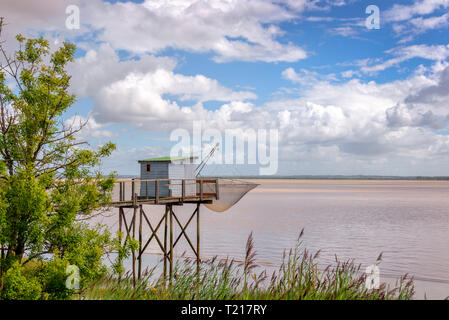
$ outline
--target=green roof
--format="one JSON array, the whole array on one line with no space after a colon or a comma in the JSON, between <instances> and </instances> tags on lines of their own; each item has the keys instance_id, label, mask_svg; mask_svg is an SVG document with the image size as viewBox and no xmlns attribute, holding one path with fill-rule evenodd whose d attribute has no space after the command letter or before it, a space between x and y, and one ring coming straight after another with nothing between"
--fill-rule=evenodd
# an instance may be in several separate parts
<instances>
[{"instance_id":1,"label":"green roof","mask_svg":"<svg viewBox=\"0 0 449 320\"><path fill-rule=\"evenodd\" d=\"M191 159L195 159L199 157L195 156L180 156L172 157L168 156L166 157L152 158L148 159L138 160L138 162L169 162L179 160Z\"/></svg>"}]
</instances>

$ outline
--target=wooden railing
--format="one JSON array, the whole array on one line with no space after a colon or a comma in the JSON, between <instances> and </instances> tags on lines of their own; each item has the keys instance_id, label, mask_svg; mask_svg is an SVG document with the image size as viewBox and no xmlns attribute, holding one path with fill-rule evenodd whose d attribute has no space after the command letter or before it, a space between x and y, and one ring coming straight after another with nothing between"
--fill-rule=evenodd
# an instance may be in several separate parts
<instances>
[{"instance_id":1,"label":"wooden railing","mask_svg":"<svg viewBox=\"0 0 449 320\"><path fill-rule=\"evenodd\" d=\"M201 201L209 199L219 199L219 188L218 179L194 179L118 179L114 188L113 202L134 202L150 200L157 204L162 200L173 199L179 199L181 202L194 199Z\"/></svg>"}]
</instances>

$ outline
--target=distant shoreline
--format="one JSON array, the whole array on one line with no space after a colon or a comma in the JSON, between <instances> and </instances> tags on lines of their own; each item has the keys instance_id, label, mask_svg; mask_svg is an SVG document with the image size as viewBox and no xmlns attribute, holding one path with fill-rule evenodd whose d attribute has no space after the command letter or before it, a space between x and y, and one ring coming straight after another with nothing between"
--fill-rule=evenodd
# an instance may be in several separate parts
<instances>
[{"instance_id":1,"label":"distant shoreline","mask_svg":"<svg viewBox=\"0 0 449 320\"><path fill-rule=\"evenodd\" d=\"M269 179L278 180L397 180L420 181L424 180L435 181L449 181L449 177L434 177L418 176L414 177L412 176L408 177L394 176L252 176L232 177L228 177L224 176L215 178L222 178L245 179L258 179L271 180Z\"/></svg>"},{"instance_id":2,"label":"distant shoreline","mask_svg":"<svg viewBox=\"0 0 449 320\"><path fill-rule=\"evenodd\" d=\"M265 180L395 180L418 181L449 181L449 176L385 176L363 175L347 175L349 176L341 175L294 175L290 176L204 176L201 178L210 178L233 179L249 179L254 180L258 179ZM138 179L140 177L137 175L118 175L115 179L130 179L134 178Z\"/></svg>"}]
</instances>

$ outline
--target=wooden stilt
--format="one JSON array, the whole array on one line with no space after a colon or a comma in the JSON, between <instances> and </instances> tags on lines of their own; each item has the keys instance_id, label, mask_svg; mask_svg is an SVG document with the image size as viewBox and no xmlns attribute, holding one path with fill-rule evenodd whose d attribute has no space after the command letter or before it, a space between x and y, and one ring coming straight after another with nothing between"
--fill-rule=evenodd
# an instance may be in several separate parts
<instances>
[{"instance_id":1,"label":"wooden stilt","mask_svg":"<svg viewBox=\"0 0 449 320\"><path fill-rule=\"evenodd\" d=\"M197 247L196 251L197 261L197 272L199 277L200 269L200 229L200 205L198 202L196 211L197 221L197 233L196 231L197 237Z\"/></svg>"},{"instance_id":2,"label":"wooden stilt","mask_svg":"<svg viewBox=\"0 0 449 320\"><path fill-rule=\"evenodd\" d=\"M139 281L141 278L142 256L143 252L141 251L142 249L142 227L143 209L141 204L139 207L139 247L138 266L138 277Z\"/></svg>"},{"instance_id":3,"label":"wooden stilt","mask_svg":"<svg viewBox=\"0 0 449 320\"><path fill-rule=\"evenodd\" d=\"M164 221L165 221L164 234L164 262L163 266L164 270L163 269L164 275L164 281L166 280L167 276L167 258L168 260L167 251L167 243L168 225L168 207L166 204L165 208Z\"/></svg>"},{"instance_id":4,"label":"wooden stilt","mask_svg":"<svg viewBox=\"0 0 449 320\"><path fill-rule=\"evenodd\" d=\"M170 282L171 282L173 275L173 247L174 249L173 242L173 212L172 205L169 205L170 215L170 222L169 220L170 226L170 253L169 272L169 278Z\"/></svg>"},{"instance_id":5,"label":"wooden stilt","mask_svg":"<svg viewBox=\"0 0 449 320\"><path fill-rule=\"evenodd\" d=\"M136 250L132 249L132 257L133 275L133 284L135 287L136 283L136 258L135 251ZM133 210L132 230L132 238L135 239L135 223L136 219L137 207L134 207Z\"/></svg>"},{"instance_id":6,"label":"wooden stilt","mask_svg":"<svg viewBox=\"0 0 449 320\"><path fill-rule=\"evenodd\" d=\"M120 247L122 244L122 231L123 225L122 227L123 221L123 209L121 206L119 209L119 235L118 235ZM118 259L120 268L122 268L123 267L122 258L119 251L119 254ZM119 281L121 278L121 271L119 274Z\"/></svg>"}]
</instances>

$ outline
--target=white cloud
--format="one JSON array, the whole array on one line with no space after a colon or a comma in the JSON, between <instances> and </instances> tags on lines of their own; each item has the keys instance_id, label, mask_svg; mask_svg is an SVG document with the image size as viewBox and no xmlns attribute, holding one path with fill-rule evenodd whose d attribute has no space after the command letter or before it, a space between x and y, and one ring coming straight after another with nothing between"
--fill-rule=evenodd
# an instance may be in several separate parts
<instances>
[{"instance_id":1,"label":"white cloud","mask_svg":"<svg viewBox=\"0 0 449 320\"><path fill-rule=\"evenodd\" d=\"M191 77L175 74L170 71L159 69L153 73L141 74L129 74L123 79L105 86L93 97L96 103L94 110L96 117L102 121L128 121L135 125L144 127L148 126L161 125L160 121L168 122L178 122L201 114L205 114L209 112L201 106L201 102L210 100L223 101L242 100L256 97L252 92L234 92L222 86L215 80L199 75ZM177 102L163 95L173 95L178 97L182 100L194 100L198 102L192 107L188 104L180 107Z\"/></svg>"},{"instance_id":2,"label":"white cloud","mask_svg":"<svg viewBox=\"0 0 449 320\"><path fill-rule=\"evenodd\" d=\"M378 64L369 64L364 63L361 67L361 71L366 73L375 72L381 71L399 64L410 59L419 58L436 61L442 61L446 60L449 56L449 45L413 45L409 46L401 47L387 51L387 53L393 54L395 57Z\"/></svg>"},{"instance_id":3,"label":"white cloud","mask_svg":"<svg viewBox=\"0 0 449 320\"><path fill-rule=\"evenodd\" d=\"M416 0L412 5L395 5L390 9L386 11L382 18L388 23L393 23L392 27L396 34L402 37L400 42L403 43L413 40L416 35L424 33L430 30L445 28L449 26L449 15L445 13L438 15L438 11L449 8L449 0Z\"/></svg>"},{"instance_id":4,"label":"white cloud","mask_svg":"<svg viewBox=\"0 0 449 320\"><path fill-rule=\"evenodd\" d=\"M318 166L322 163L335 167L371 168L396 164L403 167L409 160L446 163L449 156L449 137L437 131L447 129L448 83L448 69L445 61L449 56L449 45L417 45L397 48L387 52L393 56L386 60L364 60L359 62L360 71L367 73L377 72L400 64L410 59L419 58L436 61L431 68L421 68L406 79L381 84L354 79L334 84L335 74L324 75L305 69L286 68L281 74L284 78L302 86L301 95L295 99L278 99L257 107L251 100L257 97L251 90L227 88L214 79L200 75L186 76L176 72L176 61L172 58L156 56L168 47L195 52L211 52L218 63L233 60L277 62L282 61L292 62L306 57L305 51L298 45L282 41L283 32L278 23L295 19L305 10L319 5L318 1L263 1L259 0L223 1L189 1L185 0L147 1L142 4L117 2L113 4L95 0L82 2L81 9L82 29L72 35L86 34L86 30L94 31L84 45L88 52L71 66L73 92L82 97L91 97L95 104L83 137L109 138L117 134L106 126L115 123L122 123L151 132L167 132L178 127L190 128L192 120L201 120L205 128L227 129L232 128L279 128L281 140L280 150L282 159ZM66 1L54 6L54 10L39 11L28 20L26 12L38 9L34 1L25 12L10 1L7 8L17 31L34 25L36 28L72 34L63 27ZM446 5L447 1L423 1L410 6L393 6L400 16L392 15L390 21L407 21L422 29L438 28L445 25L446 14L439 17L415 17L421 14L429 14ZM135 154L149 153L160 154L163 150L132 150L126 148L115 154L117 160L128 152ZM118 58L117 49L130 50L134 58L123 61ZM208 101L218 101L222 104L213 109L204 107ZM358 71L348 70L340 75L351 78ZM51 6L52 2L46 0L45 6Z\"/></svg>"},{"instance_id":5,"label":"white cloud","mask_svg":"<svg viewBox=\"0 0 449 320\"><path fill-rule=\"evenodd\" d=\"M390 9L385 12L383 16L387 21L401 21L408 20L413 17L417 15L426 15L430 14L439 9L445 8L449 8L449 0L415 0L414 4L408 5L400 5L396 4Z\"/></svg>"},{"instance_id":6,"label":"white cloud","mask_svg":"<svg viewBox=\"0 0 449 320\"><path fill-rule=\"evenodd\" d=\"M353 36L357 34L358 34L358 30L351 26L343 26L339 27L331 28L330 31L333 34L340 35L346 37Z\"/></svg>"},{"instance_id":7,"label":"white cloud","mask_svg":"<svg viewBox=\"0 0 449 320\"><path fill-rule=\"evenodd\" d=\"M437 82L434 84L426 87L417 92L410 93L410 96L405 99L405 102L410 103L421 103L430 104L438 108L447 108L449 105L449 66L441 71L437 72L438 78Z\"/></svg>"},{"instance_id":8,"label":"white cloud","mask_svg":"<svg viewBox=\"0 0 449 320\"><path fill-rule=\"evenodd\" d=\"M2 0L1 16L5 18L5 23L7 23L7 27L4 31L13 35L19 32L24 32L30 29L39 30L50 30L63 29L65 26L65 10L67 6L74 2L70 0L62 0L58 1L48 0L33 1L19 0Z\"/></svg>"},{"instance_id":9,"label":"white cloud","mask_svg":"<svg viewBox=\"0 0 449 320\"><path fill-rule=\"evenodd\" d=\"M247 102L235 101L224 104L214 111L206 109L200 104L189 107L180 107L176 103L163 99L157 88L149 91L142 90L154 82L160 82L159 86L164 88L166 84L176 80L175 74L164 74L168 82L156 80L155 75L126 78L120 85L107 87L107 91L100 91L99 105L102 111L96 117L115 115L114 121L131 124L149 131L169 131L178 127L190 129L193 120L202 121L204 128L213 128L221 130L232 128L278 128L280 135L280 151L282 160L305 161L310 158L310 152L314 153L314 157L328 162L330 156L341 160L342 167L357 160L373 166L394 161L414 159L428 160L434 157L443 157L449 150L443 149L449 146L449 137L433 130L447 128L447 113L444 107L435 107L432 101L425 100L426 92L437 91L443 99L447 99L446 69L435 68L419 72L406 79L380 84L372 81L365 83L355 79L337 85L323 80L317 80L310 86L304 89L300 98L294 99L273 101L257 107ZM419 92L422 101L413 104L409 101ZM291 76L298 75L293 69Z\"/></svg>"},{"instance_id":10,"label":"white cloud","mask_svg":"<svg viewBox=\"0 0 449 320\"><path fill-rule=\"evenodd\" d=\"M449 25L449 13L447 13L440 16L425 18L420 17L410 20L410 22L413 26L413 31L417 32L415 33L420 33L424 32L428 30L436 29L446 27Z\"/></svg>"},{"instance_id":11,"label":"white cloud","mask_svg":"<svg viewBox=\"0 0 449 320\"><path fill-rule=\"evenodd\" d=\"M88 118L78 115L76 115L71 117L65 121L64 126L68 128L72 128L74 130L79 130L81 127L81 130L75 134L76 139L80 141L87 141L91 138L99 139L106 138L112 138L118 136L118 133L113 132L109 130L104 129L105 125L98 123L94 118L90 116Z\"/></svg>"},{"instance_id":12,"label":"white cloud","mask_svg":"<svg viewBox=\"0 0 449 320\"><path fill-rule=\"evenodd\" d=\"M411 170L409 164L412 159L418 161L436 161L449 155L449 137L443 133L436 132L435 129L448 130L449 89L445 79L447 70L435 67L419 72L406 79L380 84L372 81L367 83L354 79L343 83L333 84L326 81L320 81L303 91L300 98L296 99L274 101L258 108L260 115L253 114L245 120L248 126L255 126L269 122L271 126L280 128L282 160L298 161L301 163L310 162L311 156L318 163L336 170L323 173L335 172L340 168L356 168L363 164L361 173L372 172L367 170L383 168L383 172L402 173L392 170L396 164L402 163L399 171L406 167ZM411 103L412 97L416 97L417 92L420 98L420 103ZM439 97L440 105L435 107L435 97ZM427 92L431 95L432 100L427 100Z\"/></svg>"},{"instance_id":13,"label":"white cloud","mask_svg":"<svg viewBox=\"0 0 449 320\"><path fill-rule=\"evenodd\" d=\"M291 62L306 58L306 51L296 44L280 42L279 38L285 33L276 24L298 18L300 12L316 1L305 0L288 2L286 7L284 1L246 0L212 0L208 1L198 0L147 0L142 3L126 2L111 3L99 0L65 0L59 1L45 0L37 2L4 0L2 4L2 15L7 16L9 39L18 32L37 31L48 31L71 39L83 35L93 40L107 42L115 49L127 50L137 54L148 53L158 53L167 48L171 48L197 52L211 52L215 54L214 61L221 62L234 60L271 62L284 61ZM65 27L66 15L65 10L68 5L79 5L81 26L80 30L70 30Z\"/></svg>"},{"instance_id":14,"label":"white cloud","mask_svg":"<svg viewBox=\"0 0 449 320\"><path fill-rule=\"evenodd\" d=\"M148 158L157 157L169 154L169 150L159 146L148 146L138 147L122 146L118 145L116 150L113 151L113 153L102 161L102 166L105 172L115 171L119 174L124 175L133 175L138 176L140 173L140 168L136 161Z\"/></svg>"},{"instance_id":15,"label":"white cloud","mask_svg":"<svg viewBox=\"0 0 449 320\"><path fill-rule=\"evenodd\" d=\"M360 72L352 70L346 70L340 73L343 78L351 78L355 76L360 76Z\"/></svg>"},{"instance_id":16,"label":"white cloud","mask_svg":"<svg viewBox=\"0 0 449 320\"><path fill-rule=\"evenodd\" d=\"M69 72L72 76L71 83L71 87L73 91L77 96L82 97L93 96L104 86L118 80L123 79L127 75L133 73L147 73L154 72L158 69L174 70L177 61L168 57L157 57L150 55L143 55L134 59L120 61L116 52L109 44L102 44L97 48L88 50L84 57L79 58L69 66Z\"/></svg>"},{"instance_id":17,"label":"white cloud","mask_svg":"<svg viewBox=\"0 0 449 320\"><path fill-rule=\"evenodd\" d=\"M284 33L275 23L292 19L297 17L296 13L280 5L267 1L258 0L220 1L216 0L206 1L195 0L173 1L158 0L160 1L146 1L140 4L130 2L113 4L96 2L87 5L85 11L86 22L99 32L98 38L109 43L116 49L123 49L138 53L150 52L156 53L167 48L171 48L199 52L212 52L216 54L214 58L217 62L235 60L272 62L277 61L296 61L306 57L306 52L298 46L293 44L283 44L276 39ZM126 19L126 23L119 23Z\"/></svg>"},{"instance_id":18,"label":"white cloud","mask_svg":"<svg viewBox=\"0 0 449 320\"><path fill-rule=\"evenodd\" d=\"M295 83L300 83L301 85L310 86L314 84L319 81L334 81L338 80L334 73L328 74L321 74L315 71L311 71L306 69L300 69L297 73L292 67L285 69L282 73L282 77Z\"/></svg>"},{"instance_id":19,"label":"white cloud","mask_svg":"<svg viewBox=\"0 0 449 320\"><path fill-rule=\"evenodd\" d=\"M97 49L88 51L84 57L78 59L70 66L72 77L72 91L81 97L88 96L94 100L95 104L92 114L99 123L122 122L145 128L172 128L177 126L179 122L199 118L216 123L229 120L234 113L246 112L252 104L243 101L258 98L252 91L235 91L223 86L216 80L201 75L187 76L173 72L176 63L173 59L156 57L149 55L144 55L138 60L120 61L115 51L109 45L102 45ZM214 101L229 102L216 111L209 111L201 105L208 101Z\"/></svg>"}]
</instances>

